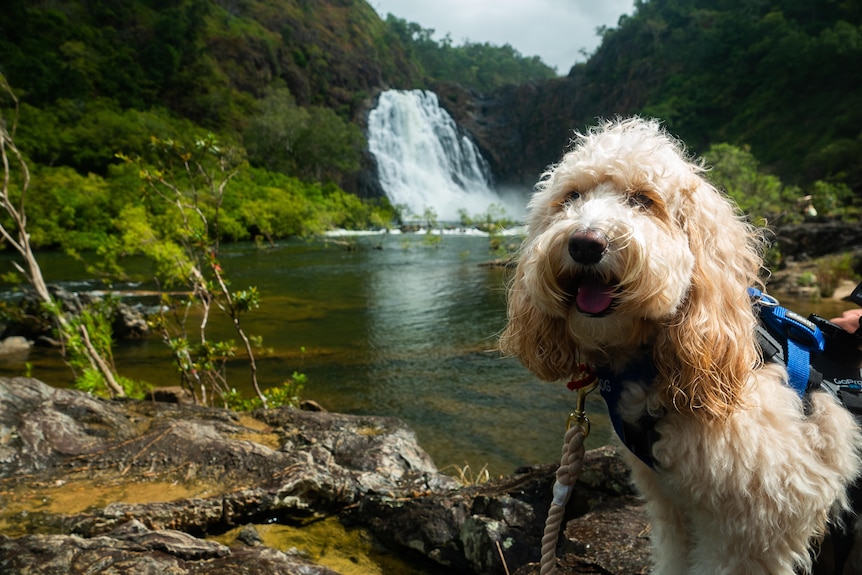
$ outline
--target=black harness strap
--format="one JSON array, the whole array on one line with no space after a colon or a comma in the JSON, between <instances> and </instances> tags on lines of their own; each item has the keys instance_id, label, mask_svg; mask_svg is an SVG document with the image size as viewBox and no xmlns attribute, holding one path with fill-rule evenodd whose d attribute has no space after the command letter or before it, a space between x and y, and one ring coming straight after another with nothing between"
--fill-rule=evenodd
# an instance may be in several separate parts
<instances>
[{"instance_id":1,"label":"black harness strap","mask_svg":"<svg viewBox=\"0 0 862 575\"><path fill-rule=\"evenodd\" d=\"M625 446L650 468L654 468L655 464L652 454L652 445L659 439L659 435L655 430L656 418L646 416L642 418L635 424L624 421L619 411L619 403L622 393L624 382L631 381L641 382L648 386L652 386L657 374L656 369L651 359L645 358L640 361L630 364L623 373L615 373L604 367L596 369L600 392L606 403L614 430Z\"/></svg>"}]
</instances>

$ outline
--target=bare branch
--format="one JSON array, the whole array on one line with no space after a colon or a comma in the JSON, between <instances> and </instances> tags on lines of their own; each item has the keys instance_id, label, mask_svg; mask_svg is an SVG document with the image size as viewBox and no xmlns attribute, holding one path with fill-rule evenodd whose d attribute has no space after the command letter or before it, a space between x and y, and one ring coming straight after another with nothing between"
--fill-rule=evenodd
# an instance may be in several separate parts
<instances>
[{"instance_id":1,"label":"bare branch","mask_svg":"<svg viewBox=\"0 0 862 575\"><path fill-rule=\"evenodd\" d=\"M53 316L59 327L59 331L64 338L70 338L75 331L60 306L55 304L45 281L39 264L32 249L27 228L27 219L25 209L25 199L30 185L30 173L23 156L15 145L12 135L8 130L5 117L0 116L0 158L3 168L3 185L0 191L0 205L13 221L11 230L0 222L0 234L20 255L24 261L26 268L16 262L15 266L25 277L31 285L42 302L50 306ZM112 370L92 344L85 325L80 325L79 330L87 359L105 381L112 396L124 396L125 392L117 382ZM10 162L10 153L20 174L19 201L17 207L11 199L13 166ZM15 103L15 112L13 120L13 133L17 125L18 109L18 101L4 77L0 74L0 90L5 91Z\"/></svg>"}]
</instances>

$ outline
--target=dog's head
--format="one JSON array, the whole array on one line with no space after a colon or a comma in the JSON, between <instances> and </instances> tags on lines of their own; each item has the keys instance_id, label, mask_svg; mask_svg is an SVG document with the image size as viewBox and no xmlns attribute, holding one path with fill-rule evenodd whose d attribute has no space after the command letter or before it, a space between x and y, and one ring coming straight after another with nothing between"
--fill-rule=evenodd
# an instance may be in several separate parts
<instances>
[{"instance_id":1,"label":"dog's head","mask_svg":"<svg viewBox=\"0 0 862 575\"><path fill-rule=\"evenodd\" d=\"M754 318L745 288L756 283L761 263L758 238L751 227L739 217L733 204L702 177L703 167L689 160L682 146L655 122L635 118L605 123L586 134L578 134L572 149L542 177L529 204L528 231L509 292L509 322L500 340L503 351L519 357L528 368L546 381L571 377L580 361L620 368L634 356L650 352L658 370L661 395L668 405L714 416L726 415L737 400L737 391L758 359L753 338Z\"/></svg>"}]
</instances>

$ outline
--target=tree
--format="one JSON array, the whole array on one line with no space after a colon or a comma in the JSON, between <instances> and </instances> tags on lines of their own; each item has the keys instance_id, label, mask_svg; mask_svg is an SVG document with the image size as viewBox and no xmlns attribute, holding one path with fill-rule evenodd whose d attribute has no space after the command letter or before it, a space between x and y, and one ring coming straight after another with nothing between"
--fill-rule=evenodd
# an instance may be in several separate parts
<instances>
[{"instance_id":1,"label":"tree","mask_svg":"<svg viewBox=\"0 0 862 575\"><path fill-rule=\"evenodd\" d=\"M0 222L0 237L17 251L24 261L24 266L15 261L14 266L28 281L45 307L51 314L58 324L58 331L72 358L72 366L84 367L83 377L103 381L112 397L125 397L126 392L117 375L110 356L110 339L108 338L106 351L104 339L105 330L104 315L84 310L75 318L67 316L60 303L55 302L49 291L38 262L31 246L27 227L26 198L30 183L30 173L23 156L16 146L13 138L17 122L18 101L4 77L0 74L0 87L13 101L15 110L10 131L5 117L0 113L0 157L3 167L3 182L0 191L0 204L9 218L8 222ZM103 336L96 340L91 336L95 333ZM16 166L18 174L13 178Z\"/></svg>"},{"instance_id":2,"label":"tree","mask_svg":"<svg viewBox=\"0 0 862 575\"><path fill-rule=\"evenodd\" d=\"M487 43L466 42L459 46L454 46L450 34L439 41L433 39L434 31L388 14L386 20L387 29L406 46L409 53L417 58L426 74L437 81L454 82L482 92L489 92L504 85L551 79L556 76L556 70L543 63L538 56L524 57L509 44L498 46Z\"/></svg>"},{"instance_id":3,"label":"tree","mask_svg":"<svg viewBox=\"0 0 862 575\"><path fill-rule=\"evenodd\" d=\"M751 216L770 219L795 213L798 198L802 195L798 188L784 186L778 177L760 171L758 162L747 147L740 148L726 143L712 145L704 156L712 168L707 175L712 182L731 196L741 209Z\"/></svg>"},{"instance_id":4,"label":"tree","mask_svg":"<svg viewBox=\"0 0 862 575\"><path fill-rule=\"evenodd\" d=\"M228 279L218 259L221 237L222 210L228 186L238 172L239 159L234 148L221 146L213 134L209 134L188 145L176 140L151 137L152 151L160 167L152 167L139 158L140 175L152 197L147 210L144 206L131 207L125 214L126 227L121 249L127 253L139 251L155 260L159 268L158 281L167 284L179 282L192 290L187 299L181 301L168 295L163 296L162 312L156 324L173 353L184 385L204 403L218 396L226 407L234 394L225 376L226 361L235 354L231 342L210 340L207 330L214 311L220 311L228 318L242 342L248 360L251 382L259 400L265 408L268 400L259 387L252 339L242 327L241 316L259 306L259 295L255 286L231 292ZM197 336L193 338L185 327L193 305L198 307L199 323ZM152 225L152 219L168 220L172 225L157 227Z\"/></svg>"},{"instance_id":5,"label":"tree","mask_svg":"<svg viewBox=\"0 0 862 575\"><path fill-rule=\"evenodd\" d=\"M309 114L305 109L296 105L295 100L287 88L271 88L266 91L263 99L259 101L257 113L251 117L244 131L244 141L250 162L269 170L289 174L294 167L291 160L302 132L307 129Z\"/></svg>"},{"instance_id":6,"label":"tree","mask_svg":"<svg viewBox=\"0 0 862 575\"><path fill-rule=\"evenodd\" d=\"M252 164L299 177L307 181L333 182L338 183L343 175L359 171L362 150L365 146L364 136L357 126L344 120L331 109L316 106L305 108L297 106L293 97L285 87L268 90L258 106L258 113L250 119L244 131L244 142Z\"/></svg>"},{"instance_id":7,"label":"tree","mask_svg":"<svg viewBox=\"0 0 862 575\"><path fill-rule=\"evenodd\" d=\"M309 119L305 129L301 132L293 157L298 175L302 178L313 181L340 183L341 175L355 173L360 169L361 150L365 147L365 138L361 130L354 124L345 121L329 108L315 106L308 109Z\"/></svg>"}]
</instances>

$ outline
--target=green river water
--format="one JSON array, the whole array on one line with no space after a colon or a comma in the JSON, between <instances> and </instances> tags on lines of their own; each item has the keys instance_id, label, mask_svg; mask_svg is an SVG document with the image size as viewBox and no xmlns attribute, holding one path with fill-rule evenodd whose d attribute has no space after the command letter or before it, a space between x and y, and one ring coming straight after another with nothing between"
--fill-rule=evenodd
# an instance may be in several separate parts
<instances>
[{"instance_id":1,"label":"green river water","mask_svg":"<svg viewBox=\"0 0 862 575\"><path fill-rule=\"evenodd\" d=\"M303 397L316 400L331 411L401 417L416 431L420 442L441 469L452 471L469 464L469 472L477 473L486 466L491 475L509 474L519 466L557 462L566 420L574 405L574 397L562 383L541 383L514 359L501 358L494 350L496 335L505 325L504 269L481 265L491 260L486 236L447 234L436 247L424 244L422 235L394 234L351 238L360 249L348 250L332 241L285 241L264 250L248 243L223 247L221 261L236 290L255 284L261 292L262 307L244 318L246 330L261 337L269 353L258 356L259 378L263 386L277 386L296 370L308 376ZM120 342L114 356L120 373L158 385L176 385L178 381L167 350L158 338ZM55 385L70 385L71 375L55 349L36 348L26 357L0 359L1 376L22 375L28 368L33 376ZM39 256L48 281L60 282L70 290L101 290L101 286L85 273L82 265L58 253L45 253ZM608 443L611 433L600 397L590 397L587 408L593 428L587 447ZM829 317L850 305L842 302L782 302L803 314L814 312ZM230 383L251 396L249 377L240 360L230 367ZM144 282L111 286L120 291L150 290L155 286ZM211 338L233 338L227 325L216 325ZM146 268L136 270L145 278ZM5 269L9 260L0 260Z\"/></svg>"}]
</instances>

